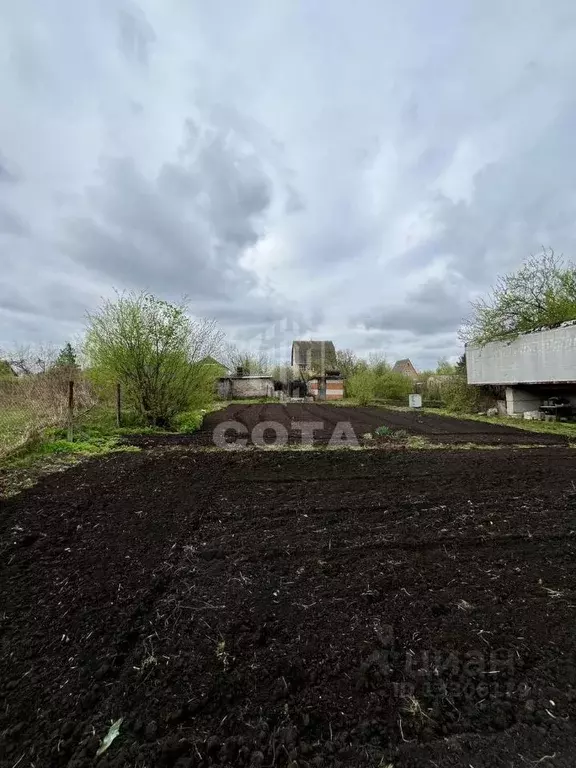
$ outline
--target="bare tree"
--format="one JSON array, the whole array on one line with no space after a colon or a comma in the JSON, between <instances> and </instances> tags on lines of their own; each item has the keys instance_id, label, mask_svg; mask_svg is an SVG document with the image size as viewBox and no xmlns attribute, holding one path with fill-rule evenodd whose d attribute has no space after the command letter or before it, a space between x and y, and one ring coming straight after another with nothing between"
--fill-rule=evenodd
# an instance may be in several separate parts
<instances>
[{"instance_id":1,"label":"bare tree","mask_svg":"<svg viewBox=\"0 0 576 768\"><path fill-rule=\"evenodd\" d=\"M270 373L272 366L269 358L266 352L262 351L243 350L233 344L228 344L224 352L224 362L232 371L241 368L245 374L265 374Z\"/></svg>"},{"instance_id":2,"label":"bare tree","mask_svg":"<svg viewBox=\"0 0 576 768\"><path fill-rule=\"evenodd\" d=\"M58 356L58 348L51 344L38 344L30 345L20 344L7 349L0 350L0 358L6 361L18 375L32 375L40 373L45 373L54 363Z\"/></svg>"},{"instance_id":3,"label":"bare tree","mask_svg":"<svg viewBox=\"0 0 576 768\"><path fill-rule=\"evenodd\" d=\"M366 369L367 365L366 361L362 359L352 350L347 348L348 349L336 350L336 356L337 366L342 376L346 378L351 376L361 370Z\"/></svg>"}]
</instances>

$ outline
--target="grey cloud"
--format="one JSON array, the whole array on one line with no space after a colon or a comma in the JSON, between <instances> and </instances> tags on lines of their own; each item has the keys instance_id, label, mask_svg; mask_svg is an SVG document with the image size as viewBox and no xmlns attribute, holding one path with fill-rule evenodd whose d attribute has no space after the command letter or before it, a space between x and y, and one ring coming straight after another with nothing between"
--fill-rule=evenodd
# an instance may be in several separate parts
<instances>
[{"instance_id":1,"label":"grey cloud","mask_svg":"<svg viewBox=\"0 0 576 768\"><path fill-rule=\"evenodd\" d=\"M17 173L14 168L11 168L11 164L4 158L0 152L0 183L15 183L19 178Z\"/></svg>"},{"instance_id":2,"label":"grey cloud","mask_svg":"<svg viewBox=\"0 0 576 768\"><path fill-rule=\"evenodd\" d=\"M155 34L141 9L136 5L131 4L126 8L120 10L118 22L119 28L119 43L120 49L127 59L144 66L148 64L151 47L155 40Z\"/></svg>"},{"instance_id":3,"label":"grey cloud","mask_svg":"<svg viewBox=\"0 0 576 768\"><path fill-rule=\"evenodd\" d=\"M458 280L448 276L444 278L432 278L417 288L408 292L402 302L388 303L382 308L376 308L352 317L351 324L367 329L378 329L396 331L407 331L424 336L449 331L455 333L469 310L465 288Z\"/></svg>"},{"instance_id":4,"label":"grey cloud","mask_svg":"<svg viewBox=\"0 0 576 768\"><path fill-rule=\"evenodd\" d=\"M180 164L169 162L162 166L156 178L148 179L129 158L106 159L101 166L101 183L86 192L92 216L70 222L68 252L73 260L114 280L133 285L143 285L175 293L183 291L193 298L230 296L237 292L247 292L254 286L254 277L238 263L244 248L256 243L260 236L260 219L266 212L271 202L271 184L257 158L236 148L233 138L210 129L195 136L188 126L186 142L180 153Z\"/></svg>"},{"instance_id":5,"label":"grey cloud","mask_svg":"<svg viewBox=\"0 0 576 768\"><path fill-rule=\"evenodd\" d=\"M459 351L454 330L467 312L470 293L485 290L497 274L545 244L572 256L576 239L573 141L576 111L570 74L576 65L576 9L570 0L558 0L549 7L520 0L479 4L471 11L455 0L369 3L352 12L347 0L333 0L312 8L305 3L271 3L264 0L160 3L153 0L105 0L95 5L66 0L5 2L0 44L9 53L0 74L5 114L0 124L0 218L3 282L7 290L2 326L15 334L34 333L34 312L48 337L69 333L72 317L81 323L82 303L113 286L149 289L170 299L187 292L198 312L220 318L231 336L286 346L272 335L286 318L341 345L413 358L418 363ZM43 297L48 294L83 297L65 315ZM53 275L70 277L57 289ZM25 303L16 288L26 284Z\"/></svg>"},{"instance_id":6,"label":"grey cloud","mask_svg":"<svg viewBox=\"0 0 576 768\"><path fill-rule=\"evenodd\" d=\"M6 207L0 205L0 234L10 235L20 237L26 237L29 233L29 228L19 215L15 213Z\"/></svg>"},{"instance_id":7,"label":"grey cloud","mask_svg":"<svg viewBox=\"0 0 576 768\"><path fill-rule=\"evenodd\" d=\"M70 291L71 287L64 282L48 282L41 293L20 287L9 289L5 286L0 286L0 308L4 311L21 315L75 322L82 319L93 298L88 292L76 289L77 293Z\"/></svg>"}]
</instances>

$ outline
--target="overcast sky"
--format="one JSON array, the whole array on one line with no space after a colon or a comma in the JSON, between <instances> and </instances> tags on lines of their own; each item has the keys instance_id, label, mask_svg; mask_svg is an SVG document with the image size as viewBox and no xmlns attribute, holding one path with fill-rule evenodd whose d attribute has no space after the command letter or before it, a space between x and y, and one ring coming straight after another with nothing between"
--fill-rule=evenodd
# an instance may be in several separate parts
<instances>
[{"instance_id":1,"label":"overcast sky","mask_svg":"<svg viewBox=\"0 0 576 768\"><path fill-rule=\"evenodd\" d=\"M460 352L456 331L472 297L543 244L573 256L576 225L576 6L573 0L359 0L90 0L0 0L0 344L68 341L82 330L84 313L115 289L147 289L169 300L186 293L196 314L215 317L239 344L286 349L293 338L326 338L364 354L378 350L392 359L409 356L419 368Z\"/></svg>"}]
</instances>

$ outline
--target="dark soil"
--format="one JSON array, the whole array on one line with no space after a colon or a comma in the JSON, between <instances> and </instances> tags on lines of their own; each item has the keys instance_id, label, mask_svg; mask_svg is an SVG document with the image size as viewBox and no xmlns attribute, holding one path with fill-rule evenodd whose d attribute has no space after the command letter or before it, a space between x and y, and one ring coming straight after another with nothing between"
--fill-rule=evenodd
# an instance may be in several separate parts
<instances>
[{"instance_id":1,"label":"dark soil","mask_svg":"<svg viewBox=\"0 0 576 768\"><path fill-rule=\"evenodd\" d=\"M200 431L192 435L150 435L133 437L129 442L144 447L175 444L214 445L214 429L225 422L236 423L237 429L229 434L229 442L246 439L248 445L252 444L253 428L265 422L280 424L286 431L288 444L299 444L302 440L301 430L294 427L294 423L317 422L323 426L314 432L314 441L316 445L329 443L338 424L350 424L354 435L361 443L365 434L374 432L378 427L385 426L393 430L401 430L411 435L423 436L431 442L447 444L469 443L491 445L565 445L569 442L567 436L532 432L507 426L467 419L459 419L437 415L398 411L375 407L344 407L313 403L295 403L285 405L279 404L231 405L224 409L208 414ZM274 442L275 432L271 430L264 433L264 441Z\"/></svg>"},{"instance_id":2,"label":"dark soil","mask_svg":"<svg viewBox=\"0 0 576 768\"><path fill-rule=\"evenodd\" d=\"M576 754L576 468L574 451L559 447L527 450L472 451L200 452L182 448L111 455L51 476L0 507L0 766L83 767L321 766L454 766L479 768L574 766ZM119 736L103 756L95 754L112 721L123 718Z\"/></svg>"}]
</instances>

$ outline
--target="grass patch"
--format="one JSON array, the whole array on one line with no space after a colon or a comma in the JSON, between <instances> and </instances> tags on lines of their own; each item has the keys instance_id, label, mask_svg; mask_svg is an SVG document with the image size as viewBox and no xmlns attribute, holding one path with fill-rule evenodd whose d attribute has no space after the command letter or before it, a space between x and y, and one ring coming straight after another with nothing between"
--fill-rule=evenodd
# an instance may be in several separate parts
<instances>
[{"instance_id":1,"label":"grass patch","mask_svg":"<svg viewBox=\"0 0 576 768\"><path fill-rule=\"evenodd\" d=\"M32 486L45 475L64 470L88 458L108 455L113 453L140 452L140 447L122 444L122 437L137 434L169 434L167 430L142 426L138 414L124 411L122 417L123 426L118 428L114 411L102 408L94 408L80 416L74 430L74 441L67 440L67 429L53 427L39 430L22 445L18 445L23 435L32 433L30 426L30 413L26 411L10 412L8 418L2 413L0 425L0 456L3 448L5 454L0 461L0 497L6 498ZM180 415L174 425L176 430L186 433L194 431L201 426L205 413L222 407L222 403L215 403L200 411L191 411Z\"/></svg>"},{"instance_id":2,"label":"grass patch","mask_svg":"<svg viewBox=\"0 0 576 768\"><path fill-rule=\"evenodd\" d=\"M434 410L422 408L420 412L428 413L436 415L440 415L452 418L470 420L506 426L543 434L554 434L567 436L576 439L576 423L564 422L533 421L517 418L504 416L492 417L484 416L477 414L457 414L444 409L434 409Z\"/></svg>"}]
</instances>

